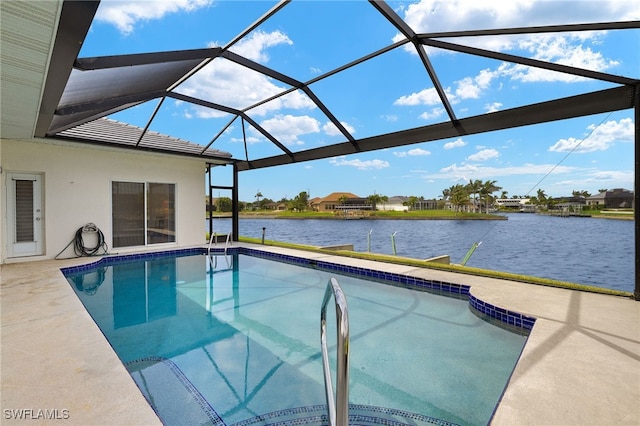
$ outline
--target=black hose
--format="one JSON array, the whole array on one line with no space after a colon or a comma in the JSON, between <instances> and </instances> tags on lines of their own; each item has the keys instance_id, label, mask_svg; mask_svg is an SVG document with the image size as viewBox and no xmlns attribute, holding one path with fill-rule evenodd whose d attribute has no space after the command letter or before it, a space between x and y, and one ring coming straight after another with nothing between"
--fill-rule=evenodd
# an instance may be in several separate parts
<instances>
[{"instance_id":1,"label":"black hose","mask_svg":"<svg viewBox=\"0 0 640 426\"><path fill-rule=\"evenodd\" d=\"M89 223L78 229L75 233L74 239L55 257L57 259L72 243L74 246L74 252L76 257L87 256L94 256L100 254L108 254L108 246L106 243L104 235L100 229L94 223ZM86 247L84 242L83 233L97 233L97 241L95 247ZM98 253L101 249L104 253Z\"/></svg>"},{"instance_id":2,"label":"black hose","mask_svg":"<svg viewBox=\"0 0 640 426\"><path fill-rule=\"evenodd\" d=\"M86 231L87 226L77 229L74 240L74 251L77 256L93 256L97 254L100 249L102 249L106 255L107 251L107 245L105 241L104 235L101 230L94 225L89 232L96 232L98 237L95 247L89 248L84 245L83 233Z\"/></svg>"}]
</instances>

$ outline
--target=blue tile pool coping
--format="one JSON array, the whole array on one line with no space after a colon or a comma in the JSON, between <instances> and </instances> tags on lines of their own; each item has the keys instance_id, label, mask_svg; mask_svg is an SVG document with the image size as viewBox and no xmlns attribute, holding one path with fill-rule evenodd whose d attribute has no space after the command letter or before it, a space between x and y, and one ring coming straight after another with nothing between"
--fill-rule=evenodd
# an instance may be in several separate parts
<instances>
[{"instance_id":1,"label":"blue tile pool coping","mask_svg":"<svg viewBox=\"0 0 640 426\"><path fill-rule=\"evenodd\" d=\"M428 280L407 275L388 272L367 268L344 265L332 262L322 261L284 254L267 252L261 250L244 247L234 247L227 250L220 248L211 249L211 253L216 255L231 254L243 254L309 267L367 278L385 281L389 283L419 290L435 291L459 297L467 297L472 310L506 325L518 329L531 330L535 323L535 318L488 303L471 294L471 287L467 285L457 284L434 280ZM67 277L74 274L91 271L97 268L125 262L147 260L166 257L177 257L207 254L207 249L203 247L191 248L133 254L116 255L103 257L98 261L76 266L61 268L61 272Z\"/></svg>"}]
</instances>

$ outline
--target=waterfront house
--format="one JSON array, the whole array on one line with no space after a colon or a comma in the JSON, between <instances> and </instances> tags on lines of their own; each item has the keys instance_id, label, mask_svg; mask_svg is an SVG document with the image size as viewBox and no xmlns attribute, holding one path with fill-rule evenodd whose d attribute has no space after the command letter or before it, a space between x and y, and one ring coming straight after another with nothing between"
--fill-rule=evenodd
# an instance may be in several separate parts
<instances>
[{"instance_id":1,"label":"waterfront house","mask_svg":"<svg viewBox=\"0 0 640 426\"><path fill-rule=\"evenodd\" d=\"M405 204L408 198L403 196L393 196L388 198L387 202L376 204L376 210L393 211L408 211L409 207Z\"/></svg>"},{"instance_id":2,"label":"waterfront house","mask_svg":"<svg viewBox=\"0 0 640 426\"><path fill-rule=\"evenodd\" d=\"M589 206L596 206L613 209L622 208L634 208L634 192L621 188L614 189L601 192L586 199L586 204Z\"/></svg>"},{"instance_id":3,"label":"waterfront house","mask_svg":"<svg viewBox=\"0 0 640 426\"><path fill-rule=\"evenodd\" d=\"M413 207L413 210L434 210L438 209L438 201L435 199L419 199Z\"/></svg>"},{"instance_id":4,"label":"waterfront house","mask_svg":"<svg viewBox=\"0 0 640 426\"><path fill-rule=\"evenodd\" d=\"M502 199L496 199L495 204L500 207L510 208L517 209L521 209L530 202L530 198L510 198L508 199L504 198Z\"/></svg>"},{"instance_id":5,"label":"waterfront house","mask_svg":"<svg viewBox=\"0 0 640 426\"><path fill-rule=\"evenodd\" d=\"M363 208L371 209L370 205L366 206L367 200L352 193L346 192L334 192L322 198L314 198L311 202L311 207L316 211L335 211L339 209L351 208L352 209Z\"/></svg>"}]
</instances>

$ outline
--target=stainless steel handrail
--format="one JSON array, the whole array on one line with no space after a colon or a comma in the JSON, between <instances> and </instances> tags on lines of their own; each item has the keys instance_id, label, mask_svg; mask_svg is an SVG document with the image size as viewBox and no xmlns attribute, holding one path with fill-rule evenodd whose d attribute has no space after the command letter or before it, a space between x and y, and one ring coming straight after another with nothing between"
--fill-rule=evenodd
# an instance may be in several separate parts
<instances>
[{"instance_id":1,"label":"stainless steel handrail","mask_svg":"<svg viewBox=\"0 0 640 426\"><path fill-rule=\"evenodd\" d=\"M349 324L347 302L346 298L336 278L331 278L327 284L321 309L321 341L324 378L330 426L348 426L349 395ZM328 301L333 293L335 301L337 328L337 387L334 401L333 387L329 362L326 333L326 312Z\"/></svg>"},{"instance_id":2,"label":"stainless steel handrail","mask_svg":"<svg viewBox=\"0 0 640 426\"><path fill-rule=\"evenodd\" d=\"M228 248L232 243L232 234L233 233L229 232L226 239L224 252L226 257Z\"/></svg>"}]
</instances>

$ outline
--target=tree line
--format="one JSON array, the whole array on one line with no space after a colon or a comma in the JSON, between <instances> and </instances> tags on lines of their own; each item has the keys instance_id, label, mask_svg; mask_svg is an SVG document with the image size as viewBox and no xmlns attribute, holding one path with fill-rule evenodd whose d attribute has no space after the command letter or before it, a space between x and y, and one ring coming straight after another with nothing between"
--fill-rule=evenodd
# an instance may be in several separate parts
<instances>
[{"instance_id":1,"label":"tree line","mask_svg":"<svg viewBox=\"0 0 640 426\"><path fill-rule=\"evenodd\" d=\"M498 186L496 180L471 180L465 184L456 184L442 190L442 195L438 201L438 208L445 208L447 203L456 211L483 212L489 213L490 209L494 204L496 199L506 199L509 192ZM239 202L239 211L254 210L267 210L276 205L285 205L287 210L296 211L305 211L310 209L308 192L303 191L290 200L285 197L277 201L264 197L261 192L257 191L254 202ZM510 199L518 199L529 198L529 204L550 208L561 200L547 196L543 189L538 189L535 195L530 196L513 195ZM232 208L232 200L228 197L218 197L214 203L214 210L220 212L230 212ZM380 205L388 202L389 197L381 194L373 194L366 197L367 203L371 205L374 210ZM402 203L412 209L421 201L425 200L425 197L411 195ZM587 191L581 190L573 190L572 196L578 198L587 198L592 195ZM345 204L349 197L343 196L337 201L341 204ZM606 192L608 189L599 189L597 193Z\"/></svg>"}]
</instances>

